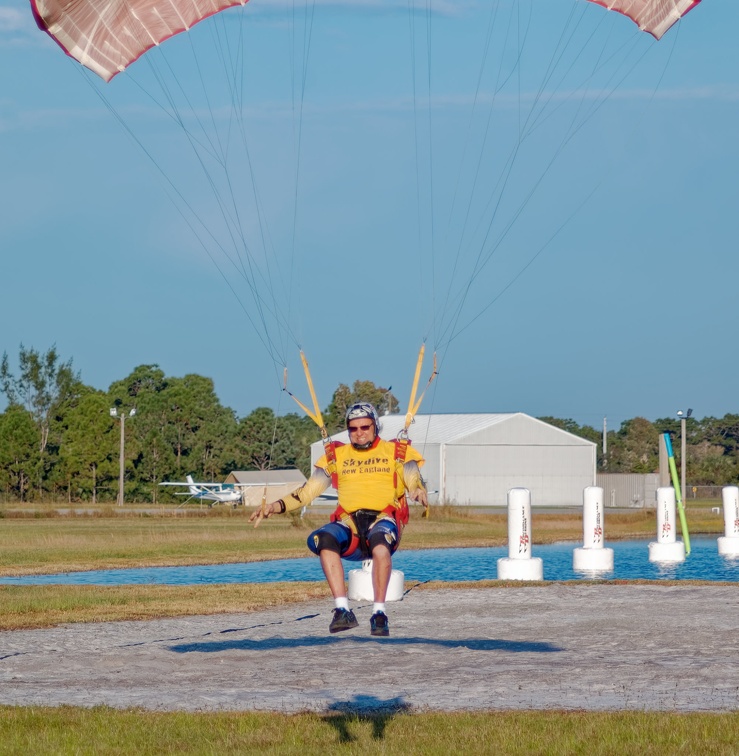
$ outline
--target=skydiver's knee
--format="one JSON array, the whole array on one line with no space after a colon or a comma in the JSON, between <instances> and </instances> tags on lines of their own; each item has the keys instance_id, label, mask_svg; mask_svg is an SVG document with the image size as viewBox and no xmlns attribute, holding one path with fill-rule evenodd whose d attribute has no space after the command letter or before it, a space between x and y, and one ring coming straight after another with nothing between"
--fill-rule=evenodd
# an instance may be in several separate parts
<instances>
[{"instance_id":1,"label":"skydiver's knee","mask_svg":"<svg viewBox=\"0 0 739 756\"><path fill-rule=\"evenodd\" d=\"M368 540L370 551L374 554L376 548L381 549L385 549L391 553L391 555L397 546L397 534L392 530L379 530L381 531L371 533Z\"/></svg>"},{"instance_id":2,"label":"skydiver's knee","mask_svg":"<svg viewBox=\"0 0 739 756\"><path fill-rule=\"evenodd\" d=\"M313 553L318 554L323 550L331 551L340 554L341 548L336 537L332 534L323 530L317 530L309 536L307 543L308 547Z\"/></svg>"}]
</instances>

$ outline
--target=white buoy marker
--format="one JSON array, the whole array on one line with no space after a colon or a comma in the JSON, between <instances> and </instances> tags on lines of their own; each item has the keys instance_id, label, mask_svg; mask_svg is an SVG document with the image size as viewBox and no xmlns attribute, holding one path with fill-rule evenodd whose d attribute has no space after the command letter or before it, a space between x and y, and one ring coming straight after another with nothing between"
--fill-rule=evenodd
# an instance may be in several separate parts
<instances>
[{"instance_id":1,"label":"white buoy marker","mask_svg":"<svg viewBox=\"0 0 739 756\"><path fill-rule=\"evenodd\" d=\"M604 510L604 489L597 486L588 486L583 491L583 547L574 549L573 554L573 570L583 572L604 572L613 571L614 565L614 554L613 549L605 547Z\"/></svg>"},{"instance_id":2,"label":"white buoy marker","mask_svg":"<svg viewBox=\"0 0 739 756\"><path fill-rule=\"evenodd\" d=\"M649 543L649 562L683 562L685 558L685 546L683 542L676 540L676 502L675 489L671 487L659 487L657 491L657 541Z\"/></svg>"},{"instance_id":3,"label":"white buoy marker","mask_svg":"<svg viewBox=\"0 0 739 756\"><path fill-rule=\"evenodd\" d=\"M541 558L531 557L531 502L530 491L525 488L513 488L508 491L508 558L500 558L497 563L497 576L499 580L506 580L539 581L543 580L543 562Z\"/></svg>"},{"instance_id":4,"label":"white buoy marker","mask_svg":"<svg viewBox=\"0 0 739 756\"><path fill-rule=\"evenodd\" d=\"M739 487L735 486L727 486L722 489L722 500L725 532L723 537L718 537L718 554L725 556L739 556Z\"/></svg>"}]
</instances>

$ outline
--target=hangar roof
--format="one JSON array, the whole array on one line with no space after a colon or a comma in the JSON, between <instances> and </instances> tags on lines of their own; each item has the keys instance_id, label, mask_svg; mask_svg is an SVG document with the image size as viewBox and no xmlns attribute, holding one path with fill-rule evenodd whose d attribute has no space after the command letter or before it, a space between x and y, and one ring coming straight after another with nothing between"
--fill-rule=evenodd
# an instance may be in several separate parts
<instances>
[{"instance_id":1,"label":"hangar roof","mask_svg":"<svg viewBox=\"0 0 739 756\"><path fill-rule=\"evenodd\" d=\"M467 440L472 443L490 443L500 430L500 440L510 444L529 444L539 442L573 445L594 445L589 441L523 413L459 413L449 414L417 415L409 430L409 436L415 446L419 447L431 444L454 444ZM380 418L382 438L389 439L396 437L404 425L405 415L387 415ZM335 440L348 443L348 433L344 431L333 436Z\"/></svg>"}]
</instances>

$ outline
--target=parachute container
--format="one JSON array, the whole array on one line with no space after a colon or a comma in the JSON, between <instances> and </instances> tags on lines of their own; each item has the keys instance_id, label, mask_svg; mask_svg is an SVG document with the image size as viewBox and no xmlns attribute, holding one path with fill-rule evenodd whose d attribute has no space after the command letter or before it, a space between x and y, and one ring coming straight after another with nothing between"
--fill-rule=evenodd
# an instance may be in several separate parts
<instances>
[{"instance_id":1,"label":"parachute container","mask_svg":"<svg viewBox=\"0 0 739 756\"><path fill-rule=\"evenodd\" d=\"M609 10L613 10L626 16L635 22L641 30L649 33L658 40L683 16L699 4L700 0L588 0Z\"/></svg>"}]
</instances>

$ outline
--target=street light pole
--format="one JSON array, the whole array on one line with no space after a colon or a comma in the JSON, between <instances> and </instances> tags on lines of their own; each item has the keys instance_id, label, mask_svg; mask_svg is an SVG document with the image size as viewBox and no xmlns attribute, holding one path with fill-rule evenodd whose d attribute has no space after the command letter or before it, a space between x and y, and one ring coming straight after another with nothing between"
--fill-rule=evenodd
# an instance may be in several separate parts
<instances>
[{"instance_id":1,"label":"street light pole","mask_svg":"<svg viewBox=\"0 0 739 756\"><path fill-rule=\"evenodd\" d=\"M119 482L117 502L117 506L123 506L124 502L124 485L125 451L125 423L126 415L125 411L118 415L117 408L114 407L110 409L110 416L120 419L120 435L119 458ZM129 413L129 417L133 417L136 413L136 409L132 408Z\"/></svg>"},{"instance_id":2,"label":"street light pole","mask_svg":"<svg viewBox=\"0 0 739 756\"><path fill-rule=\"evenodd\" d=\"M685 500L686 496L686 421L692 414L693 409L689 408L685 414L680 409L677 413L681 424L681 487L682 499Z\"/></svg>"}]
</instances>

